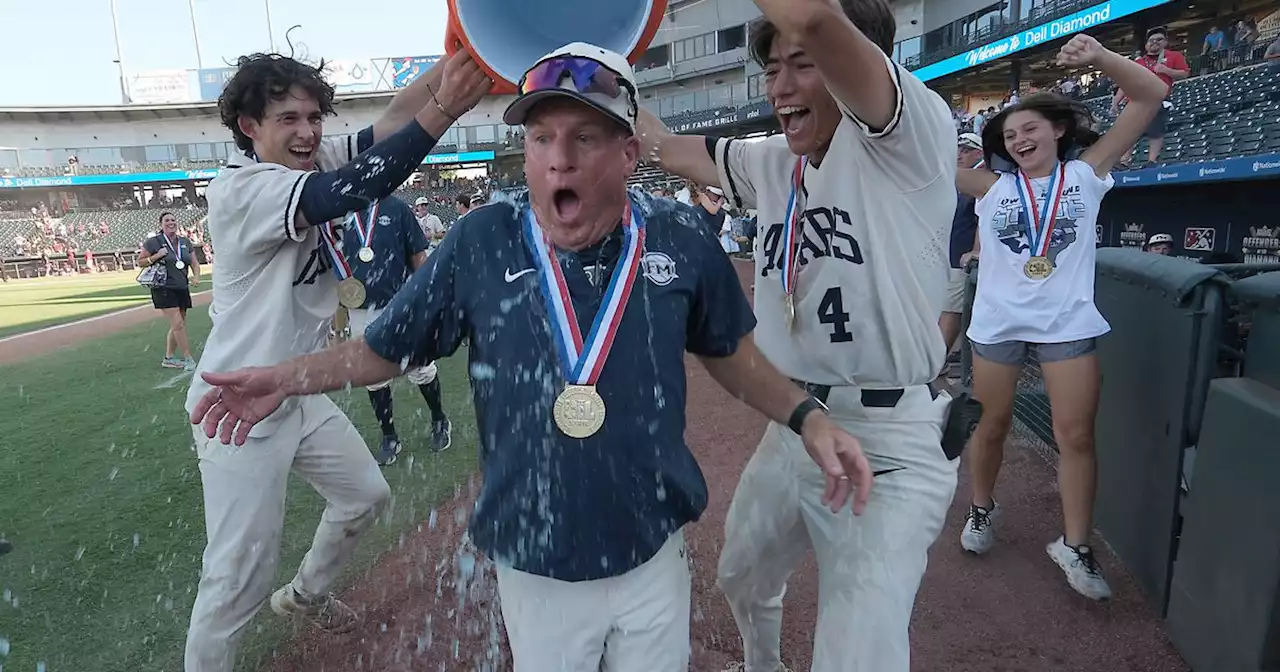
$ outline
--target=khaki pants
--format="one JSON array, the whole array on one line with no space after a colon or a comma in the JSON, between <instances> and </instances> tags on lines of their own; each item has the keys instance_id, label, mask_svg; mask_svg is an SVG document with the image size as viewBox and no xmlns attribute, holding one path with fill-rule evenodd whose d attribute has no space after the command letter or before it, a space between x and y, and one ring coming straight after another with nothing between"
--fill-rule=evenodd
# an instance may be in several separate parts
<instances>
[{"instance_id":1,"label":"khaki pants","mask_svg":"<svg viewBox=\"0 0 1280 672\"><path fill-rule=\"evenodd\" d=\"M502 614L517 672L686 672L690 656L690 624L691 580L682 531L676 532L648 562L622 575L593 581L567 582L521 572L498 562L497 575Z\"/></svg>"},{"instance_id":2,"label":"khaki pants","mask_svg":"<svg viewBox=\"0 0 1280 672\"><path fill-rule=\"evenodd\" d=\"M368 448L351 423L326 395L302 397L268 436L248 439L244 446L224 445L217 439L207 439L200 427L193 427L203 487L207 545L203 555L201 579L190 622L185 653L185 672L229 672L234 668L236 648L244 629L273 588L279 558L287 481L291 470L308 481L327 501L312 544L291 584L303 596L327 595L361 538L390 497L390 490Z\"/></svg>"},{"instance_id":3,"label":"khaki pants","mask_svg":"<svg viewBox=\"0 0 1280 672\"><path fill-rule=\"evenodd\" d=\"M726 537L718 568L718 582L729 601L742 638L747 672L774 672L779 669L782 602L790 572L810 546L814 549L819 570L818 618L811 672L910 672L908 627L918 587L926 567L928 550L940 533L956 487L959 460L947 461L940 446L943 423L951 399L943 392L935 400L927 386L907 387L894 408L863 407L857 387L834 387L827 401L833 419L859 440L876 476L866 511L856 518L847 507L834 514L820 501L825 477L808 456L799 437L786 427L771 423L741 478L726 519Z\"/></svg>"}]
</instances>

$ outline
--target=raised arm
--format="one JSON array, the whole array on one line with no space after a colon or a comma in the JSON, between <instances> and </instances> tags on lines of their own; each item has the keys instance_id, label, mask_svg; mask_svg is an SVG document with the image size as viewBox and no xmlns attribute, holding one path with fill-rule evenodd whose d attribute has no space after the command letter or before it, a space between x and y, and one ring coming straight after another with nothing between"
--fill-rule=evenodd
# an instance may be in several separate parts
<instances>
[{"instance_id":1,"label":"raised arm","mask_svg":"<svg viewBox=\"0 0 1280 672\"><path fill-rule=\"evenodd\" d=\"M708 145L708 137L697 135L679 135L672 133L660 119L642 107L638 113L638 133L642 148L642 157L647 161L674 175L695 181L700 184L721 186L716 164Z\"/></svg>"},{"instance_id":2,"label":"raised arm","mask_svg":"<svg viewBox=\"0 0 1280 672\"><path fill-rule=\"evenodd\" d=\"M1163 81L1141 64L1106 49L1096 39L1084 34L1078 34L1063 46L1058 56L1059 63L1068 67L1093 66L1112 79L1118 88L1124 91L1130 101L1106 134L1082 154L1081 159L1090 164L1099 178L1107 175L1116 163L1141 137L1145 130L1158 113L1169 91Z\"/></svg>"},{"instance_id":3,"label":"raised arm","mask_svg":"<svg viewBox=\"0 0 1280 672\"><path fill-rule=\"evenodd\" d=\"M956 181L957 189L966 194L981 199L998 180L998 175L991 171L984 168L974 169L957 169Z\"/></svg>"},{"instance_id":4,"label":"raised arm","mask_svg":"<svg viewBox=\"0 0 1280 672\"><path fill-rule=\"evenodd\" d=\"M783 34L793 36L807 55L812 59L832 93L854 116L873 129L884 130L896 116L899 103L899 90L892 73L885 65L886 55L879 45L867 36L848 18L837 0L754 0L766 18Z\"/></svg>"}]
</instances>

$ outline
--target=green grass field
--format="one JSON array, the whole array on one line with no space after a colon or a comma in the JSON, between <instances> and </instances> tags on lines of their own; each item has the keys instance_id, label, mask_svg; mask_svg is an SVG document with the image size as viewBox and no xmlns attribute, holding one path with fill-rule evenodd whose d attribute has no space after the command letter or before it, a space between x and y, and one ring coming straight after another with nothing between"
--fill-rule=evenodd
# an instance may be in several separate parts
<instances>
[{"instance_id":1,"label":"green grass field","mask_svg":"<svg viewBox=\"0 0 1280 672\"><path fill-rule=\"evenodd\" d=\"M135 282L135 271L123 271L81 276L11 280L0 285L0 338L20 333L145 304L149 301L149 291Z\"/></svg>"},{"instance_id":2,"label":"green grass field","mask_svg":"<svg viewBox=\"0 0 1280 672\"><path fill-rule=\"evenodd\" d=\"M180 670L186 624L197 586L204 535L199 474L183 406L187 382L181 375L156 365L165 330L162 322L153 322L44 357L0 368L0 525L0 532L15 543L14 551L0 560L0 669L56 672ZM344 581L367 569L378 554L395 547L401 535L419 524L476 466L476 434L465 368L465 353L439 363L446 404L454 422L453 448L437 456L425 451L428 424L425 406L415 388L402 380L396 386L397 426L410 451L385 472L395 497L391 507L366 538ZM322 507L321 499L300 479L292 479L278 581L291 578L311 538ZM275 617L263 612L251 626L242 653L242 669L255 669L289 633ZM379 434L364 390L333 395L375 447ZM204 309L194 309L189 316L194 348L203 341L210 325ZM91 297L93 290L83 286L69 297Z\"/></svg>"}]
</instances>

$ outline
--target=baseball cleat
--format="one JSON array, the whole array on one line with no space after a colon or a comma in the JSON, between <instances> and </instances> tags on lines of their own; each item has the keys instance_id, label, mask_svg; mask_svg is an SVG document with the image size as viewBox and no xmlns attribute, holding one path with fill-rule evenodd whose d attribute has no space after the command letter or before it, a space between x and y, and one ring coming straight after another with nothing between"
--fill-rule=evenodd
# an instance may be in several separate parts
<instances>
[{"instance_id":1,"label":"baseball cleat","mask_svg":"<svg viewBox=\"0 0 1280 672\"><path fill-rule=\"evenodd\" d=\"M448 418L433 423L431 438L433 452L442 452L448 449L451 445L451 422Z\"/></svg>"},{"instance_id":2,"label":"baseball cleat","mask_svg":"<svg viewBox=\"0 0 1280 672\"><path fill-rule=\"evenodd\" d=\"M316 598L306 598L298 594L290 583L275 591L270 600L272 611L280 616L289 618L296 622L307 622L324 631L336 634L351 632L359 623L360 619L356 612L331 594Z\"/></svg>"},{"instance_id":3,"label":"baseball cleat","mask_svg":"<svg viewBox=\"0 0 1280 672\"><path fill-rule=\"evenodd\" d=\"M403 449L401 442L396 437L384 436L382 442L378 455L377 461L380 466L390 466L396 462Z\"/></svg>"}]
</instances>

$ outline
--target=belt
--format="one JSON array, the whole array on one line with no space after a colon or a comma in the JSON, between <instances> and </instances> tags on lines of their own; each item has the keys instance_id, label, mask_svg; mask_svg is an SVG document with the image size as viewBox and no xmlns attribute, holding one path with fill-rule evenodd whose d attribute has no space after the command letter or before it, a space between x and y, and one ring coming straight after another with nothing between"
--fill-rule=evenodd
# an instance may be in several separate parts
<instances>
[{"instance_id":1,"label":"belt","mask_svg":"<svg viewBox=\"0 0 1280 672\"><path fill-rule=\"evenodd\" d=\"M875 408L895 408L904 394L904 388L892 388L890 389L861 389L861 402L864 407ZM806 392L826 404L832 387L828 385L821 385L793 379L794 383L806 390Z\"/></svg>"}]
</instances>

